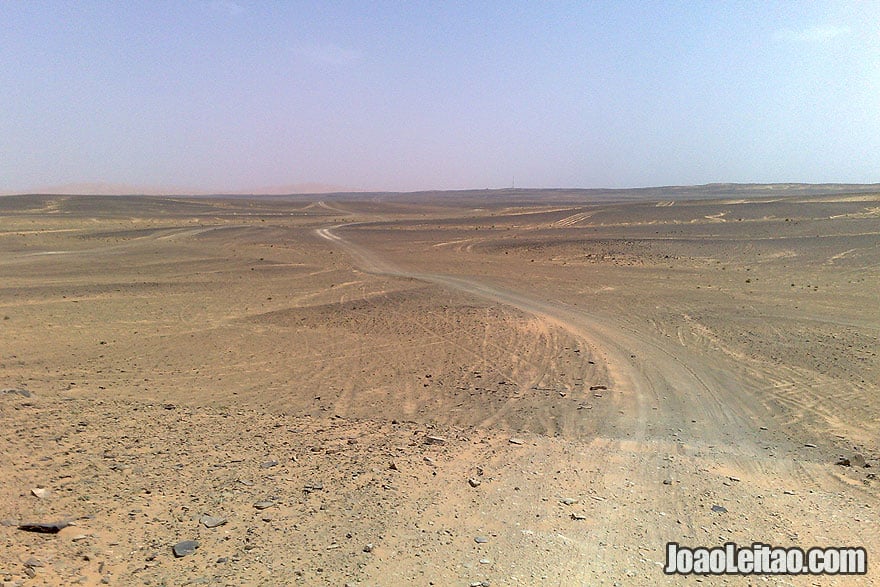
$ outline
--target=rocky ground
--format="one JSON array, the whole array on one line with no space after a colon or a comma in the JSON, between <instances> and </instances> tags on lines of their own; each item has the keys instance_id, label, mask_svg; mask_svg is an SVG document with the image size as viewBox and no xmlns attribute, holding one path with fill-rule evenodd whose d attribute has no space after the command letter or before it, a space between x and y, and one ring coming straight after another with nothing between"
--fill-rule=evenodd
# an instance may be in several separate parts
<instances>
[{"instance_id":1,"label":"rocky ground","mask_svg":"<svg viewBox=\"0 0 880 587\"><path fill-rule=\"evenodd\" d=\"M0 408L3 481L0 485L0 579L7 585L280 585L629 585L678 584L871 585L876 579L880 404L878 393L878 196L798 196L787 199L580 203L567 200L487 202L482 193L427 200L211 200L33 197L0 199ZM783 546L853 545L868 549L869 575L848 577L668 577L661 573L668 541L707 546L760 542Z\"/></svg>"}]
</instances>

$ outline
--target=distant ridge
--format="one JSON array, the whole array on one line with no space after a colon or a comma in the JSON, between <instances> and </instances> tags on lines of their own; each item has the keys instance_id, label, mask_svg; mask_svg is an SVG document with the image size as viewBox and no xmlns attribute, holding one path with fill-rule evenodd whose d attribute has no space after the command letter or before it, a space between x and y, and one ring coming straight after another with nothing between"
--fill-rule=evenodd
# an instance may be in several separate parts
<instances>
[{"instance_id":1,"label":"distant ridge","mask_svg":"<svg viewBox=\"0 0 880 587\"><path fill-rule=\"evenodd\" d=\"M265 186L252 190L210 190L187 188L164 188L153 186L141 186L104 182L82 182L47 186L32 190L22 191L0 190L0 195L94 195L117 196L129 195L170 196L259 195L281 195L337 193L342 192L357 193L363 190L342 186L318 183L303 183L272 186Z\"/></svg>"},{"instance_id":2,"label":"distant ridge","mask_svg":"<svg viewBox=\"0 0 880 587\"><path fill-rule=\"evenodd\" d=\"M589 201L689 200L715 198L756 198L801 196L806 197L871 194L880 194L880 183L866 184L831 183L814 184L800 183L715 183L687 186L666 186L623 188L514 188L410 191L366 191L325 184L311 183L266 187L251 191L219 191L138 189L130 186L103 183L65 185L31 192L0 192L0 196L129 196L215 198L263 197L301 199L318 196L328 199L357 198L370 198L376 200L418 200L468 197L477 202L503 199L512 202L552 202L567 203Z\"/></svg>"}]
</instances>

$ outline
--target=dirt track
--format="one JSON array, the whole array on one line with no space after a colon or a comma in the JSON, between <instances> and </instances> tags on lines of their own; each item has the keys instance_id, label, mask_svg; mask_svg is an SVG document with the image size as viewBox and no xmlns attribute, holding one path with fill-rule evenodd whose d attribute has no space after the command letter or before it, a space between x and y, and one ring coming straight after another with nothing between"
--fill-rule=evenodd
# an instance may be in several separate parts
<instances>
[{"instance_id":1,"label":"dirt track","mask_svg":"<svg viewBox=\"0 0 880 587\"><path fill-rule=\"evenodd\" d=\"M36 584L97 583L345 584L640 585L694 581L662 575L666 541L697 545L769 543L784 546L863 545L869 552L869 576L768 578L768 584L873 584L880 535L876 514L880 400L877 197L871 195L648 203L494 202L467 195L414 201L165 200L160 198L26 198L5 200L0 245L3 387L30 391L0 395L6 448L0 518L16 523L37 518L69 518L77 524L50 538L3 526L0 569L10 581ZM202 542L195 554L175 560L170 545L190 537ZM203 514L225 516L229 523L211 530L198 523ZM872 468L838 466L837 459L862 454ZM703 578L706 584L748 584L747 578ZM276 504L265 512L252 507L260 499Z\"/></svg>"}]
</instances>

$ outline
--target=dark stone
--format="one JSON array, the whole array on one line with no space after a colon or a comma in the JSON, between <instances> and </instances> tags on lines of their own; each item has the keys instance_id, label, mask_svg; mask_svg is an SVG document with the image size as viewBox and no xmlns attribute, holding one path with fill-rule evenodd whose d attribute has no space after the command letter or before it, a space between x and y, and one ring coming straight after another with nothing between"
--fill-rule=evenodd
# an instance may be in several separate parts
<instances>
[{"instance_id":1,"label":"dark stone","mask_svg":"<svg viewBox=\"0 0 880 587\"><path fill-rule=\"evenodd\" d=\"M718 513L727 513L728 511L725 507L718 505L713 505L711 508L712 511Z\"/></svg>"},{"instance_id":2,"label":"dark stone","mask_svg":"<svg viewBox=\"0 0 880 587\"><path fill-rule=\"evenodd\" d=\"M70 523L66 521L55 521L57 522L43 523L26 523L18 525L18 529L25 531L40 533L49 533L53 534L59 532L70 525Z\"/></svg>"},{"instance_id":3,"label":"dark stone","mask_svg":"<svg viewBox=\"0 0 880 587\"><path fill-rule=\"evenodd\" d=\"M199 546L199 542L192 540L186 540L180 542L173 546L173 553L175 557L180 558L194 553Z\"/></svg>"}]
</instances>

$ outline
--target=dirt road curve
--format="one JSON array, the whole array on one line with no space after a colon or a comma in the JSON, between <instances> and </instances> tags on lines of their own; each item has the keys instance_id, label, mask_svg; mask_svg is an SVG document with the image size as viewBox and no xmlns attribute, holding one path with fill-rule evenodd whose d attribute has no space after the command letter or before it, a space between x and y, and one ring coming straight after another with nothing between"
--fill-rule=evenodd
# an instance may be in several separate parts
<instances>
[{"instance_id":1,"label":"dirt road curve","mask_svg":"<svg viewBox=\"0 0 880 587\"><path fill-rule=\"evenodd\" d=\"M405 270L344 235L346 224L317 230L317 234L349 253L364 272L419 280L520 309L565 330L584 341L604 363L609 380L615 408L605 412L601 437L585 440L589 448L556 464L560 467L577 468L600 478L599 484L614 497L596 503L590 537L576 545L581 559L591 561L589 568L558 559L566 584L590 584L611 568L611 575L629 572L635 584L647 584L641 570L628 569L636 551L638 561L660 567L658 546L670 541L711 546L733 540L743 544L775 537L776 544L801 545L812 535L816 544L879 545L877 520L868 520L865 509L877 506L876 492L855 490L867 503L857 503L842 490L853 490L852 482L842 479L829 463L832 456L814 448L829 443L811 436L811 430L784 429L785 414L769 412L759 401L761 375L746 368L732 369L730 363L636 329L620 321L553 300L543 299L535 286L523 281L515 292L480 278ZM717 529L717 517L731 514L712 514L713 505L725 507L739 523L722 522ZM859 523L830 526L822 513L841 522L849 516ZM872 584L864 577L848 577L840 584ZM836 581L826 577L822 585Z\"/></svg>"}]
</instances>

